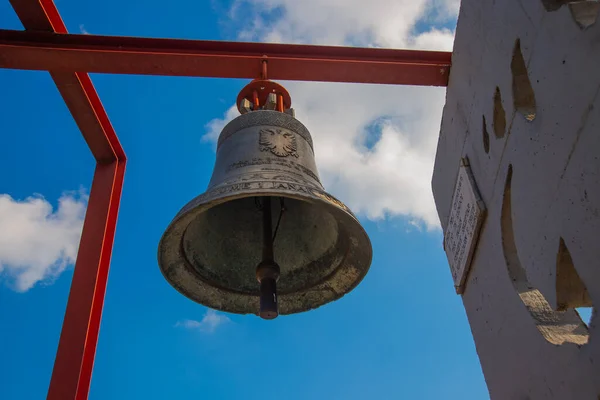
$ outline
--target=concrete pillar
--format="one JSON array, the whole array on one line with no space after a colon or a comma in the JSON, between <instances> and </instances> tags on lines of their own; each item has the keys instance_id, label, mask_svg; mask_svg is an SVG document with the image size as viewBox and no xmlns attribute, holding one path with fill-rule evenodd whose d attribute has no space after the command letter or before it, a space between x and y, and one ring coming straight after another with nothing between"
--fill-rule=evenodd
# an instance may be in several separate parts
<instances>
[{"instance_id":1,"label":"concrete pillar","mask_svg":"<svg viewBox=\"0 0 600 400\"><path fill-rule=\"evenodd\" d=\"M432 184L437 209L445 234L458 230L451 212L461 161L468 163L474 186L485 208L479 232L465 234L474 241L472 257L465 269L465 283L459 288L492 399L557 399L600 400L600 323L595 312L588 328L575 309L600 304L600 21L596 22L600 5L597 1L568 2L559 0L463 0L458 21L450 79L440 132Z\"/></svg>"}]
</instances>

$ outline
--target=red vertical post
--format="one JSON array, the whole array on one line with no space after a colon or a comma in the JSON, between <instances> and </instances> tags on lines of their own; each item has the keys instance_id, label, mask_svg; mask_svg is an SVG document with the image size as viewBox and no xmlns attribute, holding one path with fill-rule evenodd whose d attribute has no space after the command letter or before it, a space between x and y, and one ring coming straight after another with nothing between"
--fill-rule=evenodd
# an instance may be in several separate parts
<instances>
[{"instance_id":1,"label":"red vertical post","mask_svg":"<svg viewBox=\"0 0 600 400\"><path fill-rule=\"evenodd\" d=\"M87 399L90 385L106 287L120 199L124 175L125 163L117 161L109 164L98 164L96 167L71 287L47 400Z\"/></svg>"},{"instance_id":2,"label":"red vertical post","mask_svg":"<svg viewBox=\"0 0 600 400\"><path fill-rule=\"evenodd\" d=\"M47 398L49 400L84 400L88 398L107 282L126 164L126 156L92 83L86 72L63 72L49 71L97 162L93 180L69 296ZM9 0L24 26L28 30L68 33L52 0Z\"/></svg>"}]
</instances>

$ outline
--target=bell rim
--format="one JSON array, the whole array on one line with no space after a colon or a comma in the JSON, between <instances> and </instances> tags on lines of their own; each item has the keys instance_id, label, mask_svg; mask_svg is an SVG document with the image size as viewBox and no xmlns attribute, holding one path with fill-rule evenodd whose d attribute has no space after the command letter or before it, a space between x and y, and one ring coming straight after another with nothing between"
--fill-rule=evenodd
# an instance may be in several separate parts
<instances>
[{"instance_id":1,"label":"bell rim","mask_svg":"<svg viewBox=\"0 0 600 400\"><path fill-rule=\"evenodd\" d=\"M184 206L170 223L161 237L158 247L158 263L160 271L165 279L174 289L187 298L203 306L224 312L235 314L258 314L259 296L250 294L233 289L220 287L215 282L211 282L202 277L188 261L182 253L182 240L189 225L199 214L219 205L234 200L258 196L273 195L272 191L267 193L261 189L211 196L212 192L217 191L221 187L217 187L193 199ZM354 237L348 236L348 248L339 266L313 287L324 286L342 272L348 272L353 268L358 271L357 276L338 292L330 287L328 291L334 293L321 302L304 307L279 310L281 315L289 315L315 309L337 300L354 290L364 279L371 267L373 254L371 241L362 224L345 204L321 189L306 185L307 193L282 191L278 192L285 197L325 206L327 211L335 217L339 216L345 227L351 226ZM204 289L222 291L221 296L229 295L238 296L247 304L255 302L255 306L252 311L228 306L218 302L206 301L208 297L200 298L187 288L183 287L179 284L181 280L171 279L178 273L169 273L167 264L173 264L178 258L180 266L178 272L184 271L188 277L192 276ZM170 261L167 260L167 248L175 246L177 257ZM304 292L299 291L280 295L280 300L285 305L287 298L293 295L298 296ZM255 183L266 184L262 181ZM274 185L282 182L273 182ZM346 235L351 230L346 230ZM183 223L183 228L179 227Z\"/></svg>"}]
</instances>

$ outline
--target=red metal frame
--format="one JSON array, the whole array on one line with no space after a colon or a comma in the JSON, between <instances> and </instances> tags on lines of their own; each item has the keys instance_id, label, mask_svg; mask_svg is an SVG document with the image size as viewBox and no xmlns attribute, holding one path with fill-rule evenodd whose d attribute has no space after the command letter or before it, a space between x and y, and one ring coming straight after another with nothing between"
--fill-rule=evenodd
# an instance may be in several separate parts
<instances>
[{"instance_id":1,"label":"red metal frame","mask_svg":"<svg viewBox=\"0 0 600 400\"><path fill-rule=\"evenodd\" d=\"M345 47L231 42L82 35L71 35L37 32L0 30L0 50L4 55L0 60L0 67L6 68L59 71L85 71L99 73L218 77L231 78L257 78L261 76L263 60L268 62L269 79L288 80L374 83L447 86L451 54L446 52Z\"/></svg>"},{"instance_id":2,"label":"red metal frame","mask_svg":"<svg viewBox=\"0 0 600 400\"><path fill-rule=\"evenodd\" d=\"M60 15L52 0L10 0L26 31L0 30L0 68L43 70L49 71L97 162L64 320L47 399L52 400L87 399L90 385L126 163L126 156L88 74L80 71L109 73L238 78L260 78L268 62L269 79L443 86L447 86L452 53L442 52L276 44L178 40L68 34Z\"/></svg>"},{"instance_id":3,"label":"red metal frame","mask_svg":"<svg viewBox=\"0 0 600 400\"><path fill-rule=\"evenodd\" d=\"M92 83L87 73L51 71L51 75L74 118L97 162L81 237L75 268L47 398L51 400L87 399L88 395L105 294L126 162L126 156ZM67 33L66 28L54 4L47 0L10 0L13 6L26 29ZM0 49L0 56L5 53Z\"/></svg>"}]
</instances>

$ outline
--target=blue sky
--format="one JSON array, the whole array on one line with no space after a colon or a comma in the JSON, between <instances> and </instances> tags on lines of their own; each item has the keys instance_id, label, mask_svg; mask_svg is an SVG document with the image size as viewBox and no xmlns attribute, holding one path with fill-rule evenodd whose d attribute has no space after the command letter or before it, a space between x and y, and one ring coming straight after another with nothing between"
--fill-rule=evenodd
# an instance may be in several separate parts
<instances>
[{"instance_id":1,"label":"blue sky","mask_svg":"<svg viewBox=\"0 0 600 400\"><path fill-rule=\"evenodd\" d=\"M434 212L429 185L431 165L443 101L443 89L404 88L283 82L297 103L297 118L306 123L315 138L317 161L327 188L356 210L373 243L374 257L370 273L353 292L336 302L307 313L265 321L256 317L206 313L207 309L181 296L163 280L156 261L156 248L163 230L183 204L204 191L214 164L214 133L232 113L228 111L245 80L95 75L91 76L129 158L91 390L90 399L370 399L486 399L488 395L461 299L455 294ZM357 20L360 10L348 17L356 21L355 33L341 18L326 25L306 25L294 17L294 2L247 1L238 3L175 1L171 3L132 1L79 2L60 0L56 3L70 32L79 33L232 40L241 38L324 43L433 45L447 46L446 28L452 27L453 14L432 22L422 9L404 22L408 28L387 32L377 24L378 13ZM0 98L2 147L0 193L11 196L11 205L26 204L31 195L43 196L57 211L62 195L82 205L93 174L94 161L50 77L44 72L0 70ZM72 265L26 288L18 285L19 269L5 267L0 276L0 399L41 399L47 391L72 275ZM7 0L0 1L0 28L22 29ZM397 109L375 110L370 98L404 96ZM48 232L69 232L79 215L73 211L60 226L52 225ZM322 104L341 104L324 113L313 95L315 87L322 92ZM364 93L365 102L348 106L346 93ZM7 257L0 242L0 266ZM241 15L251 15L251 23L242 24ZM19 260L18 249L11 249L10 256ZM5 233L17 228L0 224ZM51 234L39 240L59 240ZM67 250L58 261L69 260ZM323 14L332 7L323 2Z\"/></svg>"}]
</instances>

